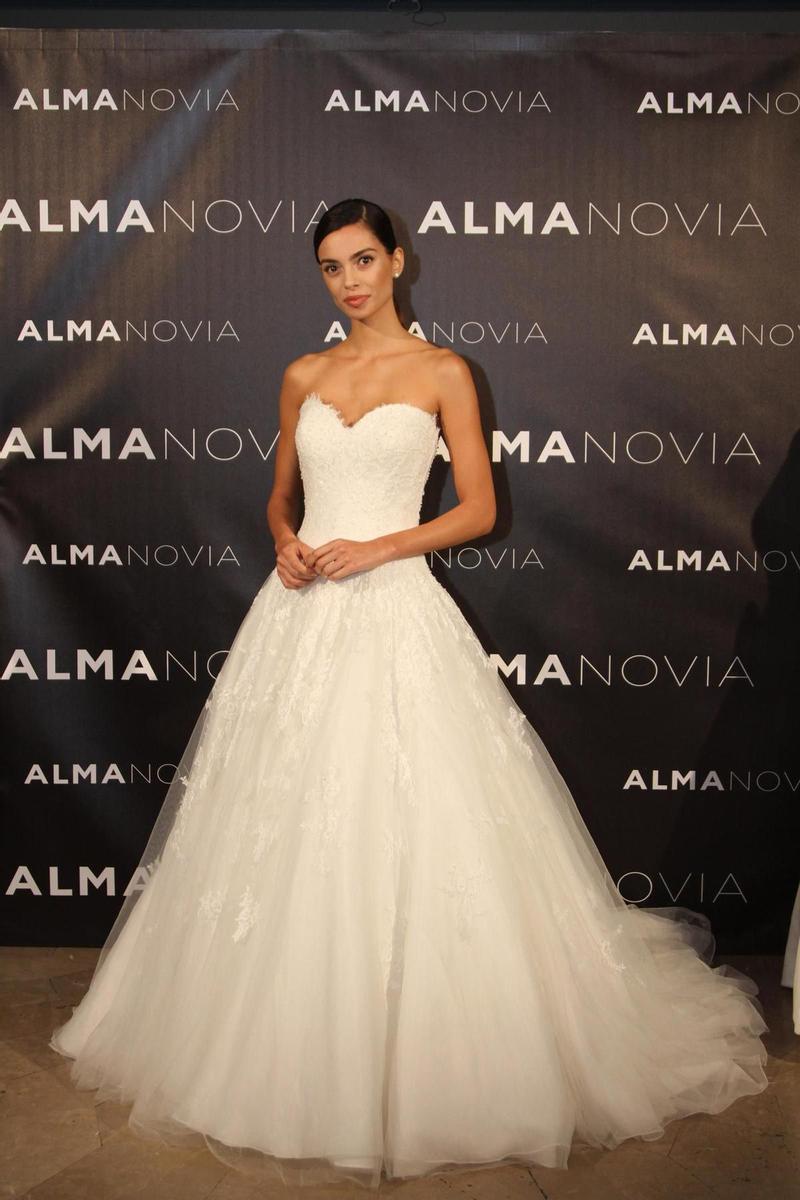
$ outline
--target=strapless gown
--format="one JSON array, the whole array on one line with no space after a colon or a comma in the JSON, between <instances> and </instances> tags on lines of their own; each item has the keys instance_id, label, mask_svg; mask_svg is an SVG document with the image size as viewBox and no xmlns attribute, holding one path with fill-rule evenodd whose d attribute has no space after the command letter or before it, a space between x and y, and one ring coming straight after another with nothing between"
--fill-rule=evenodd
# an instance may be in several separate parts
<instances>
[{"instance_id":1,"label":"strapless gown","mask_svg":"<svg viewBox=\"0 0 800 1200\"><path fill-rule=\"evenodd\" d=\"M274 569L257 592L194 726L140 862L138 876L103 946L87 994L52 1035L51 1047L70 1058L73 1084L131 1106L129 1124L141 1136L204 1146L233 1167L298 1185L349 1179L373 1188L382 1180L517 1162L564 1168L575 1145L612 1148L627 1138L658 1139L669 1122L695 1112L714 1113L767 1087L764 1011L751 978L727 965L712 967L714 937L707 917L684 908L643 908L623 901L556 765L456 604L419 554L335 581L321 576L300 590L285 589ZM416 525L440 434L436 416L411 403L383 403L351 424L322 396L311 392L301 407L295 436L306 502L299 537L313 547L338 536L360 540Z\"/></svg>"}]
</instances>

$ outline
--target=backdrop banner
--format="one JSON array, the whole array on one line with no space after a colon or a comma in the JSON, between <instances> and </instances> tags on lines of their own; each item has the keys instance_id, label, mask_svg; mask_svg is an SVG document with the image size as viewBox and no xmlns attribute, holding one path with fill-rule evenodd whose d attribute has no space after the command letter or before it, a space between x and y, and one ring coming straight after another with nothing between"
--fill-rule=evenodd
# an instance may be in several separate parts
<instances>
[{"instance_id":1,"label":"backdrop banner","mask_svg":"<svg viewBox=\"0 0 800 1200\"><path fill-rule=\"evenodd\" d=\"M797 379L800 329L791 308L791 281L800 277L796 206L800 158L800 35L444 32L418 29L390 32L11 30L0 31L2 338L3 808L3 943L18 945L101 945L126 892L144 885L134 871L186 741L246 610L276 561L265 511L274 473L281 374L289 360L343 340L350 326L331 303L311 247L314 228L330 204L358 195L388 210L406 254L400 313L413 334L462 354L474 373L498 496L498 525L487 538L428 556L557 762L625 900L652 906L679 904L708 914L722 953L782 953L798 878L800 505ZM457 503L445 438L440 439L421 520Z\"/></svg>"}]
</instances>

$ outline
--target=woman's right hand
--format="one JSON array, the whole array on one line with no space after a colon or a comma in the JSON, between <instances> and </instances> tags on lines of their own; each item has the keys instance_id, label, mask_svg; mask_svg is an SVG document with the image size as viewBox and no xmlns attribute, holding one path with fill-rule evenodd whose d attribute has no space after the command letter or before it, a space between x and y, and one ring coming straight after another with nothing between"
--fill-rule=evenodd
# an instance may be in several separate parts
<instances>
[{"instance_id":1,"label":"woman's right hand","mask_svg":"<svg viewBox=\"0 0 800 1200\"><path fill-rule=\"evenodd\" d=\"M304 557L305 553L311 551L312 547L295 537L282 543L280 547L276 547L276 571L281 581L286 588L295 589L301 588L318 577L317 572L312 568L307 566Z\"/></svg>"}]
</instances>

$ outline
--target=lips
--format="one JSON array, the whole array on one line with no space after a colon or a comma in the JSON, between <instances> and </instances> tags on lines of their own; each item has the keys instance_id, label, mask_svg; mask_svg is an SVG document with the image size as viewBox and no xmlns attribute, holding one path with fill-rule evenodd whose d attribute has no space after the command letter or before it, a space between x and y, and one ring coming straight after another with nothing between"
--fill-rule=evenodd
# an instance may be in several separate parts
<instances>
[{"instance_id":1,"label":"lips","mask_svg":"<svg viewBox=\"0 0 800 1200\"><path fill-rule=\"evenodd\" d=\"M349 305L356 307L360 305L364 301L369 297L366 295L361 295L363 296L351 297L346 298L345 302Z\"/></svg>"}]
</instances>

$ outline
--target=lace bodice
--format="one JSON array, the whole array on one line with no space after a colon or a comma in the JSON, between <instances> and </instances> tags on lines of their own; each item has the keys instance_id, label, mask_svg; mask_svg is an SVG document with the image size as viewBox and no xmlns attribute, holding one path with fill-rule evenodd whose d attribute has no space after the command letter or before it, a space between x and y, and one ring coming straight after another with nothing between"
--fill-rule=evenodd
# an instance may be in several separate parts
<instances>
[{"instance_id":1,"label":"lace bodice","mask_svg":"<svg viewBox=\"0 0 800 1200\"><path fill-rule=\"evenodd\" d=\"M297 536L314 546L337 537L365 540L419 524L422 497L438 443L439 433L437 418L433 413L409 403L391 402L374 407L349 426L336 407L324 400L317 392L310 392L301 404L295 438L305 497L305 514Z\"/></svg>"}]
</instances>

